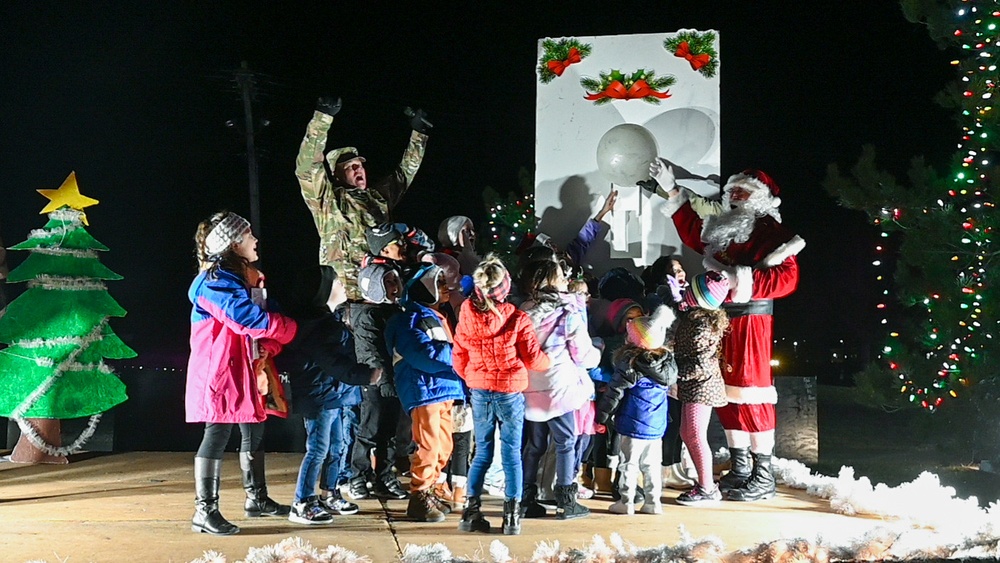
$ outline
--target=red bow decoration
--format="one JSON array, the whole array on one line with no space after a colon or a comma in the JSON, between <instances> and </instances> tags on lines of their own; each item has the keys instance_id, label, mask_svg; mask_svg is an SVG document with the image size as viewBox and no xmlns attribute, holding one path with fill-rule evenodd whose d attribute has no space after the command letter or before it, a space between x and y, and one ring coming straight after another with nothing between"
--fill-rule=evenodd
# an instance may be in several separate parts
<instances>
[{"instance_id":1,"label":"red bow decoration","mask_svg":"<svg viewBox=\"0 0 1000 563\"><path fill-rule=\"evenodd\" d=\"M711 56L707 54L694 55L691 53L689 43L685 41L680 43L675 53L675 56L686 59L690 64L693 70L697 71L711 62Z\"/></svg>"},{"instance_id":2,"label":"red bow decoration","mask_svg":"<svg viewBox=\"0 0 1000 563\"><path fill-rule=\"evenodd\" d=\"M565 69L572 64L581 62L582 58L579 51L576 47L572 47L569 51L567 58L563 60L551 60L547 62L548 68L557 76L561 76Z\"/></svg>"},{"instance_id":3,"label":"red bow decoration","mask_svg":"<svg viewBox=\"0 0 1000 563\"><path fill-rule=\"evenodd\" d=\"M622 99L639 99L651 96L661 99L667 98L672 96L667 92L659 92L652 89L645 80L637 80L630 88L626 89L620 81L616 80L610 83L604 91L585 96L586 100L593 101L605 98Z\"/></svg>"}]
</instances>

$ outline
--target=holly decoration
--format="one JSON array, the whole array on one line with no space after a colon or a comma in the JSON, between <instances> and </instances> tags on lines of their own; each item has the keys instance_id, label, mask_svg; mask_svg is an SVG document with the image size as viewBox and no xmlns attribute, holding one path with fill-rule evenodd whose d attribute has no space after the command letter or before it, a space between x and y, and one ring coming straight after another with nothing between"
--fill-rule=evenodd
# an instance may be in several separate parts
<instances>
[{"instance_id":1,"label":"holly decoration","mask_svg":"<svg viewBox=\"0 0 1000 563\"><path fill-rule=\"evenodd\" d=\"M543 53L539 61L538 71L540 83L546 84L562 74L568 66L580 62L591 53L592 48L590 44L581 43L574 38L556 40L546 39L542 42Z\"/></svg>"},{"instance_id":2,"label":"holly decoration","mask_svg":"<svg viewBox=\"0 0 1000 563\"><path fill-rule=\"evenodd\" d=\"M666 90L676 82L676 78L672 74L658 77L653 70L639 69L630 75L626 75L618 70L613 70L609 73L601 72L598 79L587 77L582 78L580 82L582 87L589 93L584 99L592 101L597 105L605 104L615 99L622 100L641 99L652 104L659 104L661 99L665 99L671 96Z\"/></svg>"},{"instance_id":3,"label":"holly decoration","mask_svg":"<svg viewBox=\"0 0 1000 563\"><path fill-rule=\"evenodd\" d=\"M715 77L718 67L718 54L715 48L716 34L710 31L702 33L695 31L684 31L664 41L663 45L666 50L678 57L686 59L689 63L692 69L700 73L707 78Z\"/></svg>"},{"instance_id":4,"label":"holly decoration","mask_svg":"<svg viewBox=\"0 0 1000 563\"><path fill-rule=\"evenodd\" d=\"M96 252L109 250L84 229L86 219L82 209L99 203L79 193L75 173L71 174L58 190L37 190L51 200L42 213L49 213L45 228L33 230L26 241L14 246L11 250L28 250L32 253L9 274L7 282L27 282L27 291L9 304L0 321L0 341L9 345L0 350L0 415L14 419L23 433L36 448L54 456L66 455L79 448L95 431L101 413L126 400L125 386L103 359L135 358L136 353L120 340L108 324L109 318L124 316L126 312L108 293L104 280L118 280L122 277L100 263ZM72 444L60 448L47 443L26 418L59 419L77 418L91 416L89 426Z\"/></svg>"}]
</instances>

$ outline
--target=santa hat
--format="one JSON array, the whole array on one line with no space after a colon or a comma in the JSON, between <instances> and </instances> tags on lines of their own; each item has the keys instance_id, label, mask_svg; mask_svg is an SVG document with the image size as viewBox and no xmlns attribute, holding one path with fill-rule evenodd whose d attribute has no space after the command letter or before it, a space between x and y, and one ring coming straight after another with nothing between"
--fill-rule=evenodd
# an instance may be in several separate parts
<instances>
[{"instance_id":1,"label":"santa hat","mask_svg":"<svg viewBox=\"0 0 1000 563\"><path fill-rule=\"evenodd\" d=\"M780 191L779 187L775 181L766 173L762 171L754 169L747 169L740 173L732 175L728 180L723 189L724 194L730 192L737 187L741 187L751 192L762 190L769 192L771 197L771 203L772 207L777 208L781 202L779 195Z\"/></svg>"},{"instance_id":2,"label":"santa hat","mask_svg":"<svg viewBox=\"0 0 1000 563\"><path fill-rule=\"evenodd\" d=\"M698 307L706 309L718 309L729 294L730 285L727 277L716 271L708 271L694 277L683 297L683 304L687 309Z\"/></svg>"},{"instance_id":3,"label":"santa hat","mask_svg":"<svg viewBox=\"0 0 1000 563\"><path fill-rule=\"evenodd\" d=\"M651 350L663 347L666 340L667 331L677 317L669 306L659 305L652 315L635 318L628 323L626 329L626 335L627 341L639 347Z\"/></svg>"}]
</instances>

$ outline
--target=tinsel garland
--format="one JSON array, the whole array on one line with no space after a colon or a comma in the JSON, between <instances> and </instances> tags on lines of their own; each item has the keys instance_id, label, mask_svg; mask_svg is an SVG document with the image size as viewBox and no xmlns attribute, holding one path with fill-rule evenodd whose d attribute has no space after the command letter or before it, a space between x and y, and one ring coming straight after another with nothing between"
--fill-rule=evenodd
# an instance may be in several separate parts
<instances>
[{"instance_id":1,"label":"tinsel garland","mask_svg":"<svg viewBox=\"0 0 1000 563\"><path fill-rule=\"evenodd\" d=\"M22 401L12 414L11 418L16 421L23 435L38 449L52 456L64 456L76 451L88 440L92 437L101 418L101 414L91 415L87 426L80 435L70 445L58 447L51 445L40 435L38 431L23 415L39 400L47 393L61 376L68 371L85 371L93 368L93 366L82 366L75 361L78 356L92 344L102 338L103 329L107 323L107 318L94 327L88 335L80 340L80 344L54 369L52 374L38 387ZM51 362L51 358L39 358L35 360L47 360ZM53 341L65 340L57 338Z\"/></svg>"}]
</instances>

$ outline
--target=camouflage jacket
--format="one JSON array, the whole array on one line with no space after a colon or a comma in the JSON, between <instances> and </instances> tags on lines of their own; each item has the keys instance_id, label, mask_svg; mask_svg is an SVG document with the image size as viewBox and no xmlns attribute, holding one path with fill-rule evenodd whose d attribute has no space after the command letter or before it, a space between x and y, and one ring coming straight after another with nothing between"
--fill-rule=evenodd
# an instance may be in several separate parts
<instances>
[{"instance_id":1,"label":"camouflage jacket","mask_svg":"<svg viewBox=\"0 0 1000 563\"><path fill-rule=\"evenodd\" d=\"M428 136L414 131L400 163L393 173L369 184L367 190L336 185L324 165L324 157L332 170L340 154L357 149L346 147L323 153L334 117L317 111L309 123L296 160L296 174L303 198L313 217L320 240L319 259L321 264L333 266L344 283L350 300L362 300L357 284L357 276L360 262L368 250L365 229L390 220L392 209L397 205L419 169L425 152Z\"/></svg>"}]
</instances>

